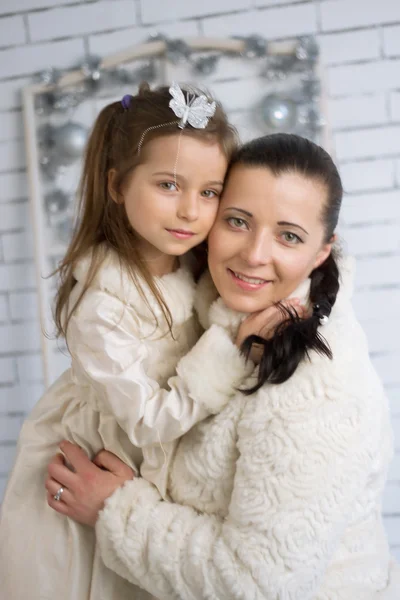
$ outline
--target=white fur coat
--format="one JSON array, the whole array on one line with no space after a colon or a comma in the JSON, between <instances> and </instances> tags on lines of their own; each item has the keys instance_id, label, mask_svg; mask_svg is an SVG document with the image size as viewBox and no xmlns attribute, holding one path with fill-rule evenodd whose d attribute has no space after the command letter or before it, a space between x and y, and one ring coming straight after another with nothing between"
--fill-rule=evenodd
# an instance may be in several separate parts
<instances>
[{"instance_id":1,"label":"white fur coat","mask_svg":"<svg viewBox=\"0 0 400 600\"><path fill-rule=\"evenodd\" d=\"M99 516L96 531L102 557L107 566L162 600L367 600L400 597L398 585L392 578L388 544L380 515L383 489L392 449L392 437L387 404L382 387L370 362L366 339L355 318L350 304L351 276L345 273L340 291L329 322L322 331L333 352L333 360L311 353L310 360L304 360L290 379L281 385L266 385L248 398L238 391L222 412L195 426L180 442L170 474L169 490L174 503L164 502L156 489L143 479L135 479L114 493ZM186 358L186 368L177 371L197 393L207 398L229 389L229 379L237 377L238 365L228 360L222 371L219 359L228 343L235 315L224 309L219 299L209 312L214 323ZM202 375L194 366L202 364Z\"/></svg>"}]
</instances>

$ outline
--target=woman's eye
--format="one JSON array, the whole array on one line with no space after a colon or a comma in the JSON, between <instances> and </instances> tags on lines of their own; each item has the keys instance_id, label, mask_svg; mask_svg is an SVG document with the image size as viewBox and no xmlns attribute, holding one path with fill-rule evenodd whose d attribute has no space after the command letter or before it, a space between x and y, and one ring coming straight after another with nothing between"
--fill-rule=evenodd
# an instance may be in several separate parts
<instances>
[{"instance_id":1,"label":"woman's eye","mask_svg":"<svg viewBox=\"0 0 400 600\"><path fill-rule=\"evenodd\" d=\"M237 217L231 217L227 219L228 224L232 227L238 229L242 229L247 228L247 224L245 220Z\"/></svg>"},{"instance_id":2,"label":"woman's eye","mask_svg":"<svg viewBox=\"0 0 400 600\"><path fill-rule=\"evenodd\" d=\"M177 189L177 187L175 183L171 182L162 182L159 184L162 189L169 191L176 191Z\"/></svg>"},{"instance_id":3,"label":"woman's eye","mask_svg":"<svg viewBox=\"0 0 400 600\"><path fill-rule=\"evenodd\" d=\"M213 190L204 190L202 193L203 196L207 198L211 198L218 197L219 195L218 193Z\"/></svg>"},{"instance_id":4,"label":"woman's eye","mask_svg":"<svg viewBox=\"0 0 400 600\"><path fill-rule=\"evenodd\" d=\"M300 237L298 235L291 232L284 232L282 235L284 241L290 244L295 244L302 243L302 241Z\"/></svg>"}]
</instances>

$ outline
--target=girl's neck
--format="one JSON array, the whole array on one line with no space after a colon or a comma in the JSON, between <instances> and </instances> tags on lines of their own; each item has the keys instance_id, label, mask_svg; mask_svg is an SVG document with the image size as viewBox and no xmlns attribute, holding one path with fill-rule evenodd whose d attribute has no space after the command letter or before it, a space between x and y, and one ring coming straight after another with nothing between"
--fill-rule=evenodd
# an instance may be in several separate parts
<instances>
[{"instance_id":1,"label":"girl's neck","mask_svg":"<svg viewBox=\"0 0 400 600\"><path fill-rule=\"evenodd\" d=\"M154 259L145 259L146 265L150 273L155 277L160 277L167 274L171 273L175 271L179 268L179 261L178 257L165 255Z\"/></svg>"},{"instance_id":2,"label":"girl's neck","mask_svg":"<svg viewBox=\"0 0 400 600\"><path fill-rule=\"evenodd\" d=\"M142 259L151 275L155 277L160 277L176 270L179 268L179 261L178 257L161 252L142 238L139 242L138 248L140 252Z\"/></svg>"}]
</instances>

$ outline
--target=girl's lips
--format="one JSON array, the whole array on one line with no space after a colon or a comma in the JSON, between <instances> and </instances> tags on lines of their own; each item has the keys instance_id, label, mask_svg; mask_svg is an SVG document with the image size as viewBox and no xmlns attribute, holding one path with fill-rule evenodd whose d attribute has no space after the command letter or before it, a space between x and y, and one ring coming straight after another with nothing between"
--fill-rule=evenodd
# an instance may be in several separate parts
<instances>
[{"instance_id":1,"label":"girl's lips","mask_svg":"<svg viewBox=\"0 0 400 600\"><path fill-rule=\"evenodd\" d=\"M171 229L167 229L168 232L175 237L179 239L188 239L195 235L194 232L177 229L175 230Z\"/></svg>"},{"instance_id":2,"label":"girl's lips","mask_svg":"<svg viewBox=\"0 0 400 600\"><path fill-rule=\"evenodd\" d=\"M263 282L257 283L253 282L245 281L237 276L234 271L228 268L227 270L235 284L242 289L246 291L257 291L263 288L271 282L267 280L263 280ZM259 279L257 278L250 278L253 279Z\"/></svg>"}]
</instances>

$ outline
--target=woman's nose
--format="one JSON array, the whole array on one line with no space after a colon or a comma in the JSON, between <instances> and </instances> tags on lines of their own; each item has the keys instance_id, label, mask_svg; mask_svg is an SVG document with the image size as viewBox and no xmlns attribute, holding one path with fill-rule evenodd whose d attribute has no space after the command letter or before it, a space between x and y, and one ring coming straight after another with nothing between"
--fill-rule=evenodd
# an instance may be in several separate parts
<instances>
[{"instance_id":1,"label":"woman's nose","mask_svg":"<svg viewBox=\"0 0 400 600\"><path fill-rule=\"evenodd\" d=\"M247 240L242 250L242 258L249 266L254 267L267 264L271 261L272 251L272 241L269 236L261 235Z\"/></svg>"}]
</instances>

